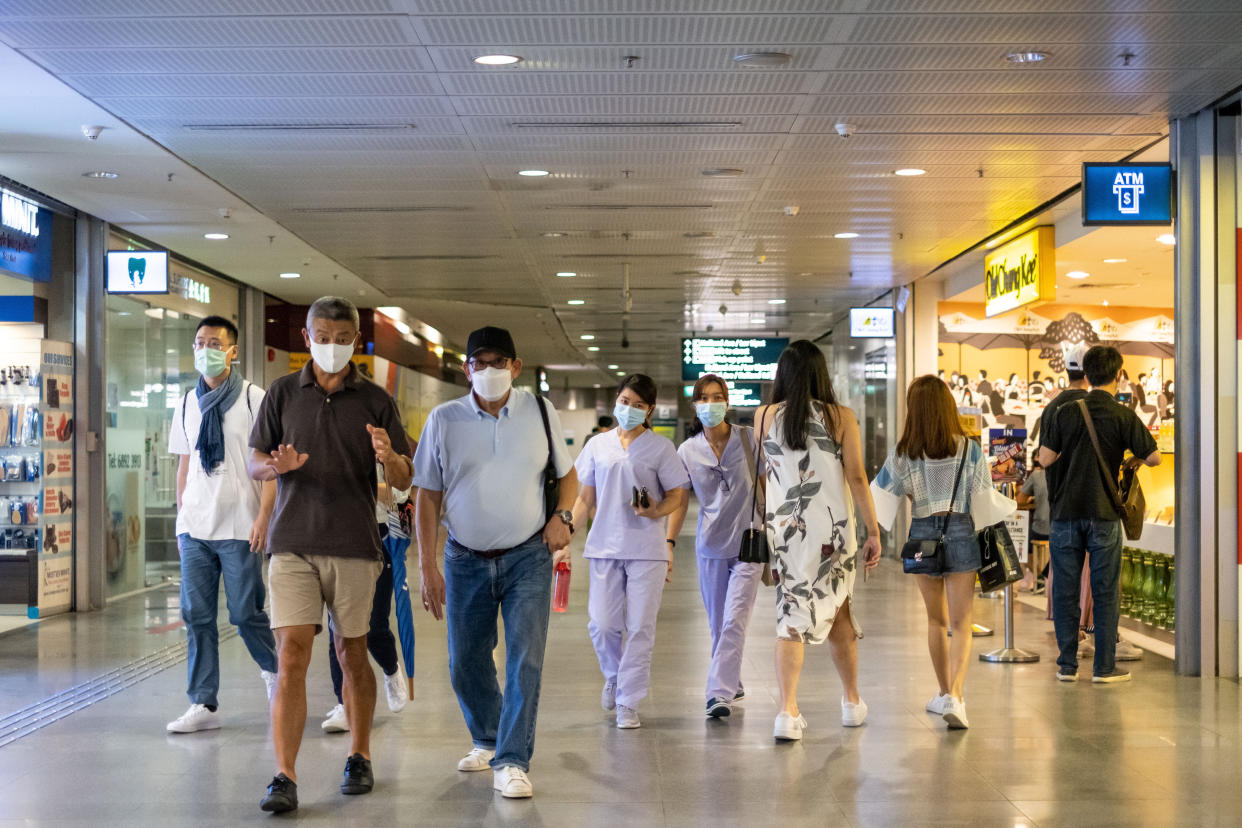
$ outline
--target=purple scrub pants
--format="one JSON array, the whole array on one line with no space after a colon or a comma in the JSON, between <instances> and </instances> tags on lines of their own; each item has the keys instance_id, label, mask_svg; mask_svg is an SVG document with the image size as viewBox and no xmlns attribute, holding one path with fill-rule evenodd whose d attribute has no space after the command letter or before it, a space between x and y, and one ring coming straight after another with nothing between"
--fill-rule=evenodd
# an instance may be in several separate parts
<instances>
[{"instance_id":1,"label":"purple scrub pants","mask_svg":"<svg viewBox=\"0 0 1242 828\"><path fill-rule=\"evenodd\" d=\"M738 559L715 559L699 556L698 561L700 590L706 610L711 634L711 661L706 684L706 697L708 701L716 697L730 703L741 688L741 665L746 634L763 569L762 564L741 563Z\"/></svg>"},{"instance_id":2,"label":"purple scrub pants","mask_svg":"<svg viewBox=\"0 0 1242 828\"><path fill-rule=\"evenodd\" d=\"M590 563L590 580L588 607L590 634L605 681L616 683L616 703L634 709L648 693L657 616L668 571L667 561L658 560L592 559Z\"/></svg>"}]
</instances>

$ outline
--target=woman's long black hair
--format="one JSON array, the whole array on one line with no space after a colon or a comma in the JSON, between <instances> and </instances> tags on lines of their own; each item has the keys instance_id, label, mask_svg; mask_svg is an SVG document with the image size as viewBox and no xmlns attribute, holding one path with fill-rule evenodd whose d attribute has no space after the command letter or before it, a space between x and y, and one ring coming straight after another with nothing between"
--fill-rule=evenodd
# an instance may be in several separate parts
<instances>
[{"instance_id":1,"label":"woman's long black hair","mask_svg":"<svg viewBox=\"0 0 1242 828\"><path fill-rule=\"evenodd\" d=\"M779 358L770 402L774 405L784 404L784 444L790 448L804 451L807 446L807 424L812 414L812 402L818 402L824 406L825 424L830 435L836 436L837 425L833 407L837 402L824 354L816 345L808 340L798 340L789 344Z\"/></svg>"}]
</instances>

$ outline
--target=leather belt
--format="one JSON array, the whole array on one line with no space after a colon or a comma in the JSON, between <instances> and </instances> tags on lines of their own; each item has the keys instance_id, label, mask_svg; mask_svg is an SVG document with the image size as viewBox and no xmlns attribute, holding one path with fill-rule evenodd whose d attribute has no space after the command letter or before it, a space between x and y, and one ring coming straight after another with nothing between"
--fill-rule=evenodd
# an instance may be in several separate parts
<instances>
[{"instance_id":1,"label":"leather belt","mask_svg":"<svg viewBox=\"0 0 1242 828\"><path fill-rule=\"evenodd\" d=\"M465 546L453 538L453 543L466 550L477 557L488 560L498 558L511 551L515 547L485 550L476 550ZM516 546L524 545L534 538L541 536L543 530L541 530Z\"/></svg>"}]
</instances>

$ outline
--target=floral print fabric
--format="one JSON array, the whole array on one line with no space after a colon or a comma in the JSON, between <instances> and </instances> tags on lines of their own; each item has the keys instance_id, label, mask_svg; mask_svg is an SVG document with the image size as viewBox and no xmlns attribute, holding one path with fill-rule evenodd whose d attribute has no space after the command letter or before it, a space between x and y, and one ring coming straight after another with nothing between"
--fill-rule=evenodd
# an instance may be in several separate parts
<instances>
[{"instance_id":1,"label":"floral print fabric","mask_svg":"<svg viewBox=\"0 0 1242 828\"><path fill-rule=\"evenodd\" d=\"M852 499L845 480L841 447L827 431L822 408L816 408L808 425L807 449L799 451L783 444L783 406L764 436L763 449L767 467L767 506L766 523L777 595L777 637L819 644L826 638L839 609L851 597L856 576L857 543ZM840 416L853 416L849 409L839 408ZM862 634L852 612L856 636Z\"/></svg>"}]
</instances>

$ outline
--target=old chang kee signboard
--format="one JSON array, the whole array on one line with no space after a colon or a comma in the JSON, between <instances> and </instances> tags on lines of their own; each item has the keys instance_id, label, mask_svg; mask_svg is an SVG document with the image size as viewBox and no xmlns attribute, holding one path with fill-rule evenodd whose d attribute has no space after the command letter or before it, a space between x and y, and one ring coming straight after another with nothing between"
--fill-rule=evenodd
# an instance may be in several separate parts
<instances>
[{"instance_id":1,"label":"old chang kee signboard","mask_svg":"<svg viewBox=\"0 0 1242 828\"><path fill-rule=\"evenodd\" d=\"M984 291L985 295L985 316L990 317L1039 300L1053 300L1055 296L1055 272L1054 227L1042 225L985 255Z\"/></svg>"}]
</instances>

